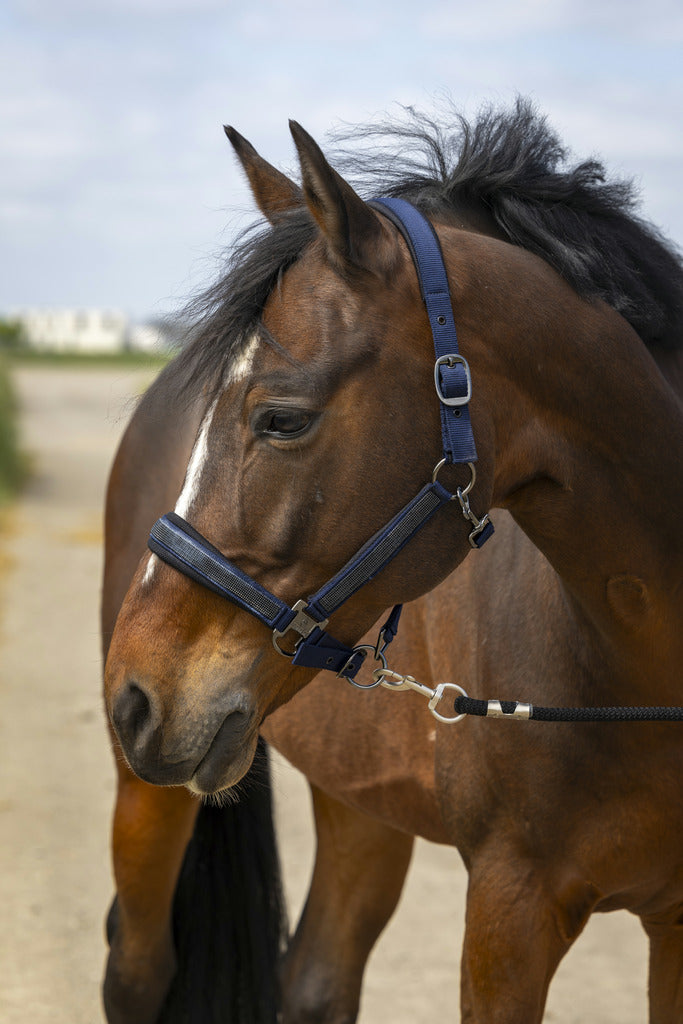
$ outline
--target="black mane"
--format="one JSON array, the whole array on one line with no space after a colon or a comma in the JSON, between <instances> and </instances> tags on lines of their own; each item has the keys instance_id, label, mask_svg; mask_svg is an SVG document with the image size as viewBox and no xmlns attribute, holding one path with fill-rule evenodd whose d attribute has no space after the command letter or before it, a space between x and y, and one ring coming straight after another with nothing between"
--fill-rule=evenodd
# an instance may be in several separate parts
<instances>
[{"instance_id":1,"label":"black mane","mask_svg":"<svg viewBox=\"0 0 683 1024\"><path fill-rule=\"evenodd\" d=\"M631 181L609 180L601 163L594 159L572 165L557 135L527 100L519 99L511 110L485 109L471 124L451 110L447 126L408 109L404 120L347 132L343 142L355 141L355 152L340 154L332 160L366 198L379 195L406 197L428 215L447 217L456 208L484 212L508 240L542 257L586 299L602 299L625 317L646 344L672 348L683 346L683 267L677 250L653 227L635 215L636 193ZM297 260L317 231L305 209L292 214L279 226L245 236L233 251L226 273L192 305L199 322L193 343L185 353L197 378L214 379L229 363L236 346L257 323L266 300L282 273Z\"/></svg>"}]
</instances>

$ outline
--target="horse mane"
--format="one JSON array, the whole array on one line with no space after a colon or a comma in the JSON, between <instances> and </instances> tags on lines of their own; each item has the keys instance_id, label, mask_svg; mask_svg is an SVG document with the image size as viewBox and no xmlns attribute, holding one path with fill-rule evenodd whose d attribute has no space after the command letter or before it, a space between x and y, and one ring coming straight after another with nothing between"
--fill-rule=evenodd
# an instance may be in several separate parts
<instances>
[{"instance_id":1,"label":"horse mane","mask_svg":"<svg viewBox=\"0 0 683 1024\"><path fill-rule=\"evenodd\" d=\"M485 211L506 240L538 255L551 265L584 299L602 299L629 322L646 344L674 348L683 346L683 267L678 250L653 226L636 215L639 198L632 180L609 179L602 163L593 158L572 165L567 148L529 100L519 97L511 110L485 107L472 123L453 110L446 127L409 107L404 120L361 129L355 136L375 143L365 152L348 157L348 172L356 169L369 193L406 197L428 215L448 217L450 211ZM342 158L342 170L347 171L347 161Z\"/></svg>"},{"instance_id":2,"label":"horse mane","mask_svg":"<svg viewBox=\"0 0 683 1024\"><path fill-rule=\"evenodd\" d=\"M505 239L542 257L586 300L603 299L631 324L645 344L677 349L683 345L683 266L677 249L653 226L636 215L637 193L632 181L608 178L602 164L595 158L571 165L566 147L529 100L519 98L511 109L484 108L471 123L453 109L442 124L408 107L402 119L344 131L336 140L345 146L331 159L366 198L383 195L407 198L427 215L447 219L468 210L477 216L485 215ZM237 243L219 280L189 305L196 324L193 341L182 356L188 360L191 379L204 383L222 376L245 337L257 325L267 298L283 273L299 258L318 230L306 209L294 211L275 227L250 229Z\"/></svg>"}]
</instances>

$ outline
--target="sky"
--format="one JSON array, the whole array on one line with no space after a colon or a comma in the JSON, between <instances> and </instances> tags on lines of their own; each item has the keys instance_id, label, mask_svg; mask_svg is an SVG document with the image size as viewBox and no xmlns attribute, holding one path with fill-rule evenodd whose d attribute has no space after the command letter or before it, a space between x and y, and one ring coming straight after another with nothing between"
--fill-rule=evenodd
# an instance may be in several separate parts
<instances>
[{"instance_id":1,"label":"sky","mask_svg":"<svg viewBox=\"0 0 683 1024\"><path fill-rule=\"evenodd\" d=\"M120 309L139 321L171 313L216 276L220 257L240 226L256 214L244 180L221 127L232 123L267 159L291 173L297 171L287 119L297 119L326 147L326 134L344 123L358 124L400 112L400 104L431 112L447 98L470 116L485 102L509 106L518 93L532 98L579 160L597 154L618 177L634 177L642 193L642 214L683 247L683 207L678 197L683 168L683 3L679 0L376 0L246 0L0 0L0 314L34 306Z\"/></svg>"}]
</instances>

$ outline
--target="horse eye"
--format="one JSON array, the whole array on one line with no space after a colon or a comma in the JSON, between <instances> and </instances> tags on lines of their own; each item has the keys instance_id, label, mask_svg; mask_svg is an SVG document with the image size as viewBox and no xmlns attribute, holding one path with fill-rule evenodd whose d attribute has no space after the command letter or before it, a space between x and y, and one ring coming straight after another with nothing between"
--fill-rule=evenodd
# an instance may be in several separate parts
<instances>
[{"instance_id":1,"label":"horse eye","mask_svg":"<svg viewBox=\"0 0 683 1024\"><path fill-rule=\"evenodd\" d=\"M297 436L305 432L311 424L313 417L311 413L299 410L278 410L271 413L267 421L264 432L282 438L289 438Z\"/></svg>"}]
</instances>

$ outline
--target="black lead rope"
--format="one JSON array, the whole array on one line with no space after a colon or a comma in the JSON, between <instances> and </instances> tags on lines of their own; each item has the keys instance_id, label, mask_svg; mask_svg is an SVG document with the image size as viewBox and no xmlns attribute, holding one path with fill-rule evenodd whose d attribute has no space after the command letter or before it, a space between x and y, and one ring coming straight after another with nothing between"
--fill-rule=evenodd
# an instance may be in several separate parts
<instances>
[{"instance_id":1,"label":"black lead rope","mask_svg":"<svg viewBox=\"0 0 683 1024\"><path fill-rule=\"evenodd\" d=\"M479 700L465 696L458 696L453 703L456 714L482 717L555 722L607 722L630 721L683 721L683 707L651 707L647 706L617 707L546 707L514 701Z\"/></svg>"}]
</instances>

